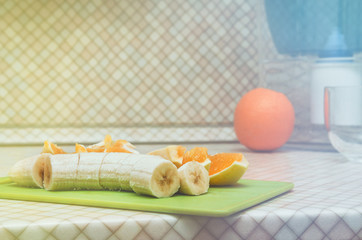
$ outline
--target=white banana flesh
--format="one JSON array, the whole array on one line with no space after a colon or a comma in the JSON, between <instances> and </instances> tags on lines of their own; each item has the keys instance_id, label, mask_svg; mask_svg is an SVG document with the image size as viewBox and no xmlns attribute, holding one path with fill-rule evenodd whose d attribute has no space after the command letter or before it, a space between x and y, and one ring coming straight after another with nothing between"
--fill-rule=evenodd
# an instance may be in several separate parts
<instances>
[{"instance_id":1,"label":"white banana flesh","mask_svg":"<svg viewBox=\"0 0 362 240\"><path fill-rule=\"evenodd\" d=\"M74 154L44 154L25 159L14 165L9 174L13 181L23 186L36 187L43 187L47 190L79 190L83 189L92 190L112 190L133 191L139 194L144 194L156 197L169 197L175 194L180 188L180 178L176 167L173 163L158 156L126 153L78 153Z\"/></svg>"},{"instance_id":2,"label":"white banana flesh","mask_svg":"<svg viewBox=\"0 0 362 240\"><path fill-rule=\"evenodd\" d=\"M24 159L17 162L11 169L8 174L12 181L16 183L21 186L28 187L38 187L43 188L44 163L47 158L51 155L46 153Z\"/></svg>"},{"instance_id":3,"label":"white banana flesh","mask_svg":"<svg viewBox=\"0 0 362 240\"><path fill-rule=\"evenodd\" d=\"M131 174L132 171L135 165L139 159L146 157L145 155L137 154L129 154L129 156L123 160L122 161L122 162L118 167L116 171L117 171L118 179L122 191L133 191L133 190L130 184Z\"/></svg>"},{"instance_id":4,"label":"white banana flesh","mask_svg":"<svg viewBox=\"0 0 362 240\"><path fill-rule=\"evenodd\" d=\"M78 164L76 172L76 179L74 184L74 188L78 190L101 190L103 189L100 183L100 169L103 160L108 153L91 152L93 153L79 153L79 157Z\"/></svg>"},{"instance_id":5,"label":"white banana flesh","mask_svg":"<svg viewBox=\"0 0 362 240\"><path fill-rule=\"evenodd\" d=\"M77 177L77 170L79 158L79 154L56 154L49 157L48 161L45 161L44 170L44 188L47 190L73 190L77 188L75 184Z\"/></svg>"},{"instance_id":6,"label":"white banana flesh","mask_svg":"<svg viewBox=\"0 0 362 240\"><path fill-rule=\"evenodd\" d=\"M118 170L121 165L124 164L124 160L128 158L131 154L125 153L119 153L111 152L106 155L103 160L102 163L100 170L99 177L99 182L103 189L111 190L115 191L120 190L122 190L119 178L119 170Z\"/></svg>"},{"instance_id":7,"label":"white banana flesh","mask_svg":"<svg viewBox=\"0 0 362 240\"><path fill-rule=\"evenodd\" d=\"M141 158L136 162L131 172L130 185L134 192L147 195L154 196L158 198L169 197L175 194L178 190L180 186L180 181L176 166L171 162L160 157L152 156Z\"/></svg>"},{"instance_id":8,"label":"white banana flesh","mask_svg":"<svg viewBox=\"0 0 362 240\"><path fill-rule=\"evenodd\" d=\"M198 195L203 194L207 192L209 188L209 174L204 165L200 163L195 161L190 161L192 162L188 162L180 167L178 171L180 178L180 187L179 192L188 195Z\"/></svg>"}]
</instances>

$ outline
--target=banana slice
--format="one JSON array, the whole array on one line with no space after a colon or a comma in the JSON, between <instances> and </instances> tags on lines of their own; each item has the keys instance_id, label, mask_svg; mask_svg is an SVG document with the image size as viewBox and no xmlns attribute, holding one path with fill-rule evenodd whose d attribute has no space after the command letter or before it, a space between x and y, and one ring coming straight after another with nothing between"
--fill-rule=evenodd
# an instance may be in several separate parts
<instances>
[{"instance_id":1,"label":"banana slice","mask_svg":"<svg viewBox=\"0 0 362 240\"><path fill-rule=\"evenodd\" d=\"M49 158L45 159L44 166L44 188L47 190L72 190L76 189L75 185L75 181L77 177L77 169L79 158L79 154L57 154L55 155L50 155Z\"/></svg>"},{"instance_id":2,"label":"banana slice","mask_svg":"<svg viewBox=\"0 0 362 240\"><path fill-rule=\"evenodd\" d=\"M75 181L74 186L78 191L83 189L88 190L99 190L103 189L100 183L100 170L102 162L105 157L108 153L91 152L89 153L79 153L79 159L78 166L76 169L76 177Z\"/></svg>"},{"instance_id":3,"label":"banana slice","mask_svg":"<svg viewBox=\"0 0 362 240\"><path fill-rule=\"evenodd\" d=\"M103 189L114 190L122 190L121 185L119 179L119 170L118 170L123 163L124 165L124 161L132 154L127 153L109 152L104 158L100 169L99 178L99 182ZM128 186L129 184L129 179L128 181Z\"/></svg>"},{"instance_id":4,"label":"banana slice","mask_svg":"<svg viewBox=\"0 0 362 240\"><path fill-rule=\"evenodd\" d=\"M131 174L131 172L134 166L138 161L146 156L147 155L135 154L128 154L128 158L123 159L121 163L116 170L116 174L118 175L118 181L120 185L121 190L124 191L133 191L133 190L130 184Z\"/></svg>"},{"instance_id":5,"label":"banana slice","mask_svg":"<svg viewBox=\"0 0 362 240\"><path fill-rule=\"evenodd\" d=\"M207 192L209 187L209 174L205 167L200 163L195 161L191 161L186 163L179 168L178 171L180 178L180 187L179 192L188 195L199 195Z\"/></svg>"},{"instance_id":6,"label":"banana slice","mask_svg":"<svg viewBox=\"0 0 362 240\"><path fill-rule=\"evenodd\" d=\"M133 191L139 194L144 194L152 196L159 198L164 197L169 197L175 194L178 190L180 186L180 179L177 170L176 166L171 162L160 157L152 156L143 156L137 160L131 172L130 181L130 185Z\"/></svg>"},{"instance_id":7,"label":"banana slice","mask_svg":"<svg viewBox=\"0 0 362 240\"><path fill-rule=\"evenodd\" d=\"M18 161L10 170L8 174L12 181L16 183L21 186L28 187L38 187L43 188L44 163L48 159L51 154L46 153L34 156Z\"/></svg>"}]
</instances>

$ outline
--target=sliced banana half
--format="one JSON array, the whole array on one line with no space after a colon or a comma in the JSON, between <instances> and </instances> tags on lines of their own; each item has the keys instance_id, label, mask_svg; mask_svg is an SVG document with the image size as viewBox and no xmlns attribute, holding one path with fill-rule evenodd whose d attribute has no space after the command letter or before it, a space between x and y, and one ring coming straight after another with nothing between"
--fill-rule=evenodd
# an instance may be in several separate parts
<instances>
[{"instance_id":1,"label":"sliced banana half","mask_svg":"<svg viewBox=\"0 0 362 240\"><path fill-rule=\"evenodd\" d=\"M159 198L165 197L169 197L175 194L178 190L180 186L180 179L177 171L177 167L171 162L160 157L154 156L142 156L135 164L131 172L130 185L133 191L139 194L143 194L153 196Z\"/></svg>"},{"instance_id":2,"label":"sliced banana half","mask_svg":"<svg viewBox=\"0 0 362 240\"><path fill-rule=\"evenodd\" d=\"M201 163L194 161L190 161L181 166L178 170L178 173L180 177L180 187L179 192L188 195L198 195L203 194L207 192L209 188L209 174L204 165Z\"/></svg>"}]
</instances>

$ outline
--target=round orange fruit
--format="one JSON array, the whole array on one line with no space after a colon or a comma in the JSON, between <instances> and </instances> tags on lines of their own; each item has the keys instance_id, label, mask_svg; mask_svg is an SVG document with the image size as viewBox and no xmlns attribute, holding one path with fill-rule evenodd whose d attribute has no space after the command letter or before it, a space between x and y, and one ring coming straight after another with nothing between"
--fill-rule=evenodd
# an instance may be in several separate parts
<instances>
[{"instance_id":1,"label":"round orange fruit","mask_svg":"<svg viewBox=\"0 0 362 240\"><path fill-rule=\"evenodd\" d=\"M249 165L248 161L246 159L243 154L239 153L218 153L210 157L211 163L209 171L210 181L210 185L230 185L235 183L243 176Z\"/></svg>"},{"instance_id":2,"label":"round orange fruit","mask_svg":"<svg viewBox=\"0 0 362 240\"><path fill-rule=\"evenodd\" d=\"M278 148L285 144L290 137L294 129L295 115L293 105L284 94L273 90L262 88L257 88L250 91L243 96L237 105L234 116L234 129L237 137L241 143L250 149L257 151L270 151Z\"/></svg>"}]
</instances>

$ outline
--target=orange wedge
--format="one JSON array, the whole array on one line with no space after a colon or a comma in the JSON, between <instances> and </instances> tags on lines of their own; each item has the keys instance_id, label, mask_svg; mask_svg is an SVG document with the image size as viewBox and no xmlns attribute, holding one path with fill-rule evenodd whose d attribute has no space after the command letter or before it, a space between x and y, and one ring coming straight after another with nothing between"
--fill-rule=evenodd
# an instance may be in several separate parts
<instances>
[{"instance_id":1,"label":"orange wedge","mask_svg":"<svg viewBox=\"0 0 362 240\"><path fill-rule=\"evenodd\" d=\"M113 142L113 141L110 135L107 134L105 137L103 142L106 149L110 147L111 147L111 146Z\"/></svg>"},{"instance_id":2,"label":"orange wedge","mask_svg":"<svg viewBox=\"0 0 362 240\"><path fill-rule=\"evenodd\" d=\"M186 149L184 146L178 145L171 145L164 148L155 150L151 152L147 153L150 155L155 155L160 156L165 159L169 160L178 168L182 165L184 153L185 153Z\"/></svg>"},{"instance_id":3,"label":"orange wedge","mask_svg":"<svg viewBox=\"0 0 362 240\"><path fill-rule=\"evenodd\" d=\"M243 176L249 165L248 161L245 158L243 154L239 153L220 153L210 156L211 164L209 171L210 181L210 185L230 185L235 183Z\"/></svg>"},{"instance_id":4,"label":"orange wedge","mask_svg":"<svg viewBox=\"0 0 362 240\"><path fill-rule=\"evenodd\" d=\"M42 153L60 154L64 154L66 153L62 148L57 146L56 144L52 143L47 140L45 141L44 142Z\"/></svg>"},{"instance_id":5,"label":"orange wedge","mask_svg":"<svg viewBox=\"0 0 362 240\"><path fill-rule=\"evenodd\" d=\"M89 152L105 152L107 147L109 147L112 143L112 139L110 135L106 135L103 141L100 142L86 147L86 151Z\"/></svg>"},{"instance_id":6,"label":"orange wedge","mask_svg":"<svg viewBox=\"0 0 362 240\"><path fill-rule=\"evenodd\" d=\"M105 151L105 147L102 143L101 145L102 142L96 144L94 144L90 146L86 147L86 151L89 152L103 152Z\"/></svg>"},{"instance_id":7,"label":"orange wedge","mask_svg":"<svg viewBox=\"0 0 362 240\"><path fill-rule=\"evenodd\" d=\"M135 148L132 144L125 140L120 139L115 141L113 140L112 139L110 135L106 135L103 141L100 142L96 144L91 145L86 148L87 152L116 152L135 153L139 153L135 150Z\"/></svg>"},{"instance_id":8,"label":"orange wedge","mask_svg":"<svg viewBox=\"0 0 362 240\"><path fill-rule=\"evenodd\" d=\"M200 163L208 170L209 170L211 162L209 158L209 156L207 152L207 148L205 147L196 147L188 151L184 154L182 164L184 164L191 161L196 161Z\"/></svg>"},{"instance_id":9,"label":"orange wedge","mask_svg":"<svg viewBox=\"0 0 362 240\"><path fill-rule=\"evenodd\" d=\"M75 145L75 153L87 152L87 150L85 146L77 143Z\"/></svg>"},{"instance_id":10,"label":"orange wedge","mask_svg":"<svg viewBox=\"0 0 362 240\"><path fill-rule=\"evenodd\" d=\"M124 140L118 140L113 142L107 147L106 148L105 152L120 152L131 153L131 151L127 150L127 144L131 144L128 141Z\"/></svg>"}]
</instances>

